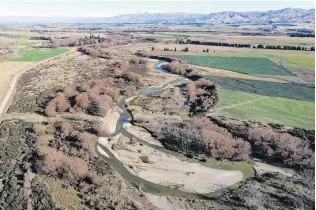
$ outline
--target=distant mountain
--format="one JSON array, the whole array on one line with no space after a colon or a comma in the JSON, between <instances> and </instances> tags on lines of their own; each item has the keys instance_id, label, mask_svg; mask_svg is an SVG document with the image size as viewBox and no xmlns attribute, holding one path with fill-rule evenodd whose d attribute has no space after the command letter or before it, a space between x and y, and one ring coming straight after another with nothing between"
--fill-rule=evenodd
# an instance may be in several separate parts
<instances>
[{"instance_id":1,"label":"distant mountain","mask_svg":"<svg viewBox=\"0 0 316 210\"><path fill-rule=\"evenodd\" d=\"M206 14L178 13L147 13L127 14L110 17L97 17L93 18L89 17L41 17L10 17L0 16L0 23L11 23L15 22L20 23L136 23L159 24L163 23L186 24L202 23L211 24L288 24L308 23L315 24L315 9L311 9L307 10L303 9L286 8L279 10L272 10L264 12L252 11L254 12L236 12L230 11Z\"/></svg>"},{"instance_id":2,"label":"distant mountain","mask_svg":"<svg viewBox=\"0 0 316 210\"><path fill-rule=\"evenodd\" d=\"M116 16L108 18L104 18L104 22L109 23L175 23L179 24L184 23L197 23L220 24L268 24L275 23L286 24L309 23L315 23L315 9L308 9L310 10L300 9L287 8L280 10L272 10L264 12L235 12L231 11L205 14L174 13L154 13L132 14L128 14Z\"/></svg>"}]
</instances>

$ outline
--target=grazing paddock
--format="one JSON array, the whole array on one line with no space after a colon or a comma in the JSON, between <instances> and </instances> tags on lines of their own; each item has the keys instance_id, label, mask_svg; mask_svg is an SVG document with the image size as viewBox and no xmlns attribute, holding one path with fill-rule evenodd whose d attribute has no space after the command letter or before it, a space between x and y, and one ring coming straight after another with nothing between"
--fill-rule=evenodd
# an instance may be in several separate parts
<instances>
[{"instance_id":1,"label":"grazing paddock","mask_svg":"<svg viewBox=\"0 0 316 210\"><path fill-rule=\"evenodd\" d=\"M271 97L237 91L227 90L219 89L219 101L215 108L215 113L209 113L214 114L222 115L227 117L231 117L244 119L268 123L275 123L284 125L288 126L299 127L307 129L315 129L315 103L311 102L293 100L284 98L276 97Z\"/></svg>"},{"instance_id":2,"label":"grazing paddock","mask_svg":"<svg viewBox=\"0 0 316 210\"><path fill-rule=\"evenodd\" d=\"M172 57L182 60L186 62L202 66L211 67L221 69L230 70L236 72L249 74L254 75L269 75L290 76L294 76L291 72L285 69L273 62L267 58L247 57L233 57L211 56L199 56L177 55Z\"/></svg>"},{"instance_id":3,"label":"grazing paddock","mask_svg":"<svg viewBox=\"0 0 316 210\"><path fill-rule=\"evenodd\" d=\"M273 61L280 64L282 63L284 65L294 66L305 67L310 69L313 70L315 69L315 60L314 53L312 52L308 53L284 54L280 53L276 54L277 53L271 54L273 53L266 52L265 55L267 57Z\"/></svg>"},{"instance_id":4,"label":"grazing paddock","mask_svg":"<svg viewBox=\"0 0 316 210\"><path fill-rule=\"evenodd\" d=\"M209 75L205 77L217 85L219 88L246 92L250 93L254 93L259 95L270 96L274 96L292 99L296 100L309 101L315 101L315 88L311 87L307 87L290 83L283 83L264 81L234 78L211 76Z\"/></svg>"},{"instance_id":5,"label":"grazing paddock","mask_svg":"<svg viewBox=\"0 0 316 210\"><path fill-rule=\"evenodd\" d=\"M297 82L299 78L296 76L280 76L260 75L252 75L235 72L234 72L227 70L219 69L208 67L203 67L196 65L194 65L190 64L191 67L194 68L198 69L200 71L201 75L209 76L211 75L212 76L227 77L244 79L255 80L269 81L273 82L286 83Z\"/></svg>"},{"instance_id":6,"label":"grazing paddock","mask_svg":"<svg viewBox=\"0 0 316 210\"><path fill-rule=\"evenodd\" d=\"M35 62L44 60L48 58L57 56L62 54L68 51L68 49L64 48L39 48L41 49L37 49L27 50L21 57L14 59L10 60L13 61L31 62Z\"/></svg>"}]
</instances>

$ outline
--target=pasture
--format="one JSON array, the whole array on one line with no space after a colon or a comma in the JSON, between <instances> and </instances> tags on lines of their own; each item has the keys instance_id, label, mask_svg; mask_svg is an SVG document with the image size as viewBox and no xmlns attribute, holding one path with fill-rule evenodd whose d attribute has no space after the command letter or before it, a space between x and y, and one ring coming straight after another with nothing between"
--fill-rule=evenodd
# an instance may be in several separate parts
<instances>
[{"instance_id":1,"label":"pasture","mask_svg":"<svg viewBox=\"0 0 316 210\"><path fill-rule=\"evenodd\" d=\"M289 76L294 76L291 72L285 69L273 62L267 58L245 57L233 57L211 56L198 56L178 55L172 56L172 57L180 59L188 63L194 64L202 66L211 67L221 69L230 70L236 72L254 75L268 75Z\"/></svg>"},{"instance_id":2,"label":"pasture","mask_svg":"<svg viewBox=\"0 0 316 210\"><path fill-rule=\"evenodd\" d=\"M304 101L315 101L315 88L311 87L307 87L290 83L283 83L266 81L235 78L225 77L220 77L207 75L203 76L216 84L219 88L224 89L240 91L244 92L253 93L260 95L267 96L274 96Z\"/></svg>"},{"instance_id":3,"label":"pasture","mask_svg":"<svg viewBox=\"0 0 316 210\"><path fill-rule=\"evenodd\" d=\"M309 52L291 53L287 53L281 54L283 53L269 52L268 51L264 53L264 55L273 61L280 64L282 63L286 65L284 66L292 66L297 67L295 66L301 67L308 68L312 70L316 69L315 68L315 61L314 52Z\"/></svg>"},{"instance_id":4,"label":"pasture","mask_svg":"<svg viewBox=\"0 0 316 210\"><path fill-rule=\"evenodd\" d=\"M224 116L251 120L260 122L271 123L275 123L284 125L288 126L299 127L307 129L315 129L315 103L311 102L293 100L279 97L262 96L262 95L247 93L239 91L226 90L218 89L219 95L219 101L215 108L215 113Z\"/></svg>"},{"instance_id":5,"label":"pasture","mask_svg":"<svg viewBox=\"0 0 316 210\"><path fill-rule=\"evenodd\" d=\"M64 48L39 48L41 49L37 49L27 50L21 57L13 59L10 61L35 62L45 60L45 59L57 56L62 54L68 51L68 49Z\"/></svg>"},{"instance_id":6,"label":"pasture","mask_svg":"<svg viewBox=\"0 0 316 210\"><path fill-rule=\"evenodd\" d=\"M164 35L185 36L192 40L208 41L213 42L222 42L247 44L256 45L260 44L267 45L282 45L301 46L310 47L315 45L315 40L314 38L304 37L300 37L278 36L248 36L232 35L226 34L228 35L206 32L164 32L166 33L161 33L159 34Z\"/></svg>"},{"instance_id":7,"label":"pasture","mask_svg":"<svg viewBox=\"0 0 316 210\"><path fill-rule=\"evenodd\" d=\"M198 56L211 56L234 57L250 57L267 58L279 65L286 67L300 67L312 69L315 69L315 53L312 51L281 50L269 49L238 48L233 47L211 46L198 45L186 44L174 44L154 43L150 44L146 43L147 44L142 44L126 46L121 46L121 48L129 52L134 53L138 51L138 50L147 52L154 55L175 56L189 55ZM186 47L190 50L187 52L182 52L180 51ZM164 48L168 48L173 51L164 51ZM209 52L202 52L207 49L209 49ZM152 47L155 49L152 52ZM176 49L176 51L173 50Z\"/></svg>"}]
</instances>

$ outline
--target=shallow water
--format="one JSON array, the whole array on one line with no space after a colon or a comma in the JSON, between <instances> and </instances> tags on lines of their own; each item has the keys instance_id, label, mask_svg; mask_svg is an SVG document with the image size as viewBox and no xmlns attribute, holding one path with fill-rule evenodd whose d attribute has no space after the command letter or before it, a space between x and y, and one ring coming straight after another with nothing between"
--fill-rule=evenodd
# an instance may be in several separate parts
<instances>
[{"instance_id":1,"label":"shallow water","mask_svg":"<svg viewBox=\"0 0 316 210\"><path fill-rule=\"evenodd\" d=\"M217 192L202 194L191 192L187 192L177 189L153 183L145 180L130 173L120 161L105 147L97 143L95 147L100 146L111 158L104 157L96 148L95 150L98 155L105 160L110 165L128 182L134 186L139 188L143 191L149 193L157 195L170 196L189 198L195 198L210 199L217 195ZM161 152L177 157L186 158L183 154L166 149L166 148L151 144L142 140L128 132L127 130L123 128L123 123L132 123L132 116L126 107L125 99L124 98L120 101L119 106L122 111L120 114L119 120L117 121L116 130L115 134L110 135L114 136L120 133L124 136L128 138L132 138L143 144ZM170 86L182 84L182 83L185 78L182 77L166 84L158 87L153 87L146 90L141 91L136 95L148 95L157 92L161 91L167 87ZM199 160L191 159L190 162L197 162L205 166L209 166L198 161ZM159 62L155 64L155 68L160 71Z\"/></svg>"}]
</instances>

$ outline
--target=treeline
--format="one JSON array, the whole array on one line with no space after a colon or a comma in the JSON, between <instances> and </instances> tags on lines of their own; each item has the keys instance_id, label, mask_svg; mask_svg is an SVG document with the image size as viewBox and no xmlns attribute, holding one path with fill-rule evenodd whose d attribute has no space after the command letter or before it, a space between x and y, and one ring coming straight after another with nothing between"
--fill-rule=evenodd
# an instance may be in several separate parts
<instances>
[{"instance_id":1,"label":"treeline","mask_svg":"<svg viewBox=\"0 0 316 210\"><path fill-rule=\"evenodd\" d=\"M167 51L172 51L176 52L177 50L177 48L171 49L166 47L162 50ZM185 49L181 49L181 52L188 52L189 50L189 48L187 47L183 48ZM152 52L154 50L153 46L152 48Z\"/></svg>"},{"instance_id":2,"label":"treeline","mask_svg":"<svg viewBox=\"0 0 316 210\"><path fill-rule=\"evenodd\" d=\"M290 33L290 35L289 33L290 37L315 37L315 34L307 33L309 34L305 33Z\"/></svg>"},{"instance_id":3,"label":"treeline","mask_svg":"<svg viewBox=\"0 0 316 210\"><path fill-rule=\"evenodd\" d=\"M232 44L225 42L227 43L221 42L207 42L195 40L191 40L189 39L185 41L183 40L179 40L178 43L181 44L191 44L202 45L219 46L235 47L242 48L249 48L252 46L249 44Z\"/></svg>"},{"instance_id":4,"label":"treeline","mask_svg":"<svg viewBox=\"0 0 316 210\"><path fill-rule=\"evenodd\" d=\"M308 48L299 46L292 46L270 45L266 45L258 44L260 45L242 44L232 44L225 42L207 42L195 40L191 40L189 39L185 41L184 40L180 40L176 41L177 43L182 44L191 44L200 45L219 46L231 47L242 48L251 48L251 46L254 48L271 49L290 50L306 50L315 51L315 47Z\"/></svg>"},{"instance_id":5,"label":"treeline","mask_svg":"<svg viewBox=\"0 0 316 210\"><path fill-rule=\"evenodd\" d=\"M42 44L44 48L45 47L55 48L58 47L71 47L87 45L94 44L102 43L106 41L106 38L98 36L90 35L91 36L86 36L83 38L69 38L65 37L59 38L52 38L48 39L50 41ZM47 39L42 39L42 40L46 40Z\"/></svg>"},{"instance_id":6,"label":"treeline","mask_svg":"<svg viewBox=\"0 0 316 210\"><path fill-rule=\"evenodd\" d=\"M312 47L309 49L305 47L297 46L289 46L283 45L285 46L277 45L264 45L260 44L256 47L257 46L253 46L253 48L270 49L288 50L300 50L307 51L305 50L315 51L315 49L316 48Z\"/></svg>"},{"instance_id":7,"label":"treeline","mask_svg":"<svg viewBox=\"0 0 316 210\"><path fill-rule=\"evenodd\" d=\"M33 36L35 37L30 37L30 40L51 40L52 38L51 37L39 36Z\"/></svg>"}]
</instances>

